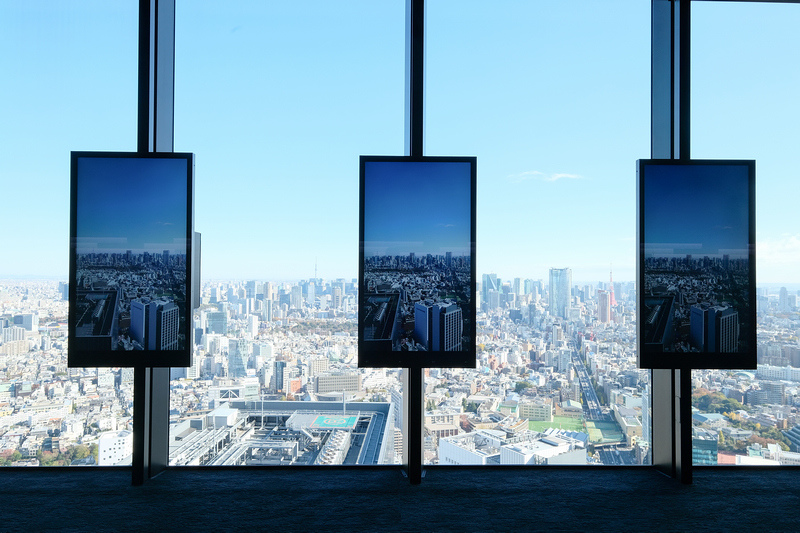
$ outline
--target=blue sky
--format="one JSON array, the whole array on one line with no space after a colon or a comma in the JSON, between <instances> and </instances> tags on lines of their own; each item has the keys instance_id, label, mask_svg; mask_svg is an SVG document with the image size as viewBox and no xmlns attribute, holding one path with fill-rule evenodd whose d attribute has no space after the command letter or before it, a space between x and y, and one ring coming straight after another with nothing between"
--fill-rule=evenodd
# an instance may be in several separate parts
<instances>
[{"instance_id":1,"label":"blue sky","mask_svg":"<svg viewBox=\"0 0 800 533\"><path fill-rule=\"evenodd\" d=\"M175 253L186 253L186 239L187 161L183 159L162 159L104 158L84 157L78 159L77 216L77 253L107 252L118 253L130 250L134 253L160 253L165 250Z\"/></svg>"},{"instance_id":2,"label":"blue sky","mask_svg":"<svg viewBox=\"0 0 800 533\"><path fill-rule=\"evenodd\" d=\"M739 259L748 258L749 230L749 191L748 168L744 165L666 165L648 164L644 170L644 209L645 217L644 236L646 257L680 257L689 254L695 257L720 257L724 255Z\"/></svg>"},{"instance_id":3,"label":"blue sky","mask_svg":"<svg viewBox=\"0 0 800 533\"><path fill-rule=\"evenodd\" d=\"M177 7L175 150L196 152L196 229L202 233L204 278L293 280L312 277L316 263L321 278L356 277L358 250L358 155L403 155L404 145L404 1L287 2L180 0ZM471 155L478 159L477 270L509 277L546 279L550 267L571 267L575 283L605 281L612 266L615 280L635 279L635 160L649 157L650 2L621 0L611 9L603 2L430 0L428 11L425 155ZM136 2L78 2L0 2L0 68L9 82L0 85L0 189L7 200L0 211L0 276L67 276L70 150L136 150ZM799 283L800 227L792 194L800 118L797 28L800 24L800 5L693 2L692 148L694 157L757 160L758 282Z\"/></svg>"},{"instance_id":4,"label":"blue sky","mask_svg":"<svg viewBox=\"0 0 800 533\"><path fill-rule=\"evenodd\" d=\"M412 252L420 256L425 254L442 255L450 251L455 255L470 255L471 208L470 189L471 176L469 162L365 162L364 257L375 255L407 255Z\"/></svg>"}]
</instances>

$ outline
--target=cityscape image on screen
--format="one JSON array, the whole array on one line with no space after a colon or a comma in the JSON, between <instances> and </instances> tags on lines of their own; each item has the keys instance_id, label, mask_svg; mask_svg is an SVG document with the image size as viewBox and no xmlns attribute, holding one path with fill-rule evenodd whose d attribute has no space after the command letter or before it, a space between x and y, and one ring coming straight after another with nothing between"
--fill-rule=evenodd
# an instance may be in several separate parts
<instances>
[{"instance_id":1,"label":"cityscape image on screen","mask_svg":"<svg viewBox=\"0 0 800 533\"><path fill-rule=\"evenodd\" d=\"M74 231L71 248L74 264L71 282L75 287L73 298L74 341L71 345L70 360L81 361L84 352L145 351L187 351L186 325L189 296L187 286L187 260L190 242L187 235L189 203L187 199L187 166L191 164L188 158L99 157L74 154L77 158L73 187Z\"/></svg>"},{"instance_id":2,"label":"cityscape image on screen","mask_svg":"<svg viewBox=\"0 0 800 533\"><path fill-rule=\"evenodd\" d=\"M753 163L748 161L693 164L663 164L641 161L640 166L640 181L642 233L642 264L643 287L641 319L643 354L663 352L741 354L752 352L755 344L754 309L752 275L753 245L751 224Z\"/></svg>"},{"instance_id":3,"label":"cityscape image on screen","mask_svg":"<svg viewBox=\"0 0 800 533\"><path fill-rule=\"evenodd\" d=\"M474 352L475 334L474 317L473 240L472 182L473 170L471 161L372 161L363 162L362 191L362 237L363 257L359 316L362 348L367 353L386 351L421 352ZM414 209L407 212L396 209L397 203L410 196L414 198Z\"/></svg>"}]
</instances>

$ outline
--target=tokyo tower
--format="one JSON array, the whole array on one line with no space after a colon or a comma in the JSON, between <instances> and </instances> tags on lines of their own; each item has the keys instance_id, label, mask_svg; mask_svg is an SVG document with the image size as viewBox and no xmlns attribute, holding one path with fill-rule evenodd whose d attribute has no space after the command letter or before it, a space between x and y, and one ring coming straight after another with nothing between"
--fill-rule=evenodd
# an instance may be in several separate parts
<instances>
[{"instance_id":1,"label":"tokyo tower","mask_svg":"<svg viewBox=\"0 0 800 533\"><path fill-rule=\"evenodd\" d=\"M610 298L610 307L614 308L617 304L615 298L614 290L613 277L613 269L614 268L610 267L610 282L609 286Z\"/></svg>"}]
</instances>

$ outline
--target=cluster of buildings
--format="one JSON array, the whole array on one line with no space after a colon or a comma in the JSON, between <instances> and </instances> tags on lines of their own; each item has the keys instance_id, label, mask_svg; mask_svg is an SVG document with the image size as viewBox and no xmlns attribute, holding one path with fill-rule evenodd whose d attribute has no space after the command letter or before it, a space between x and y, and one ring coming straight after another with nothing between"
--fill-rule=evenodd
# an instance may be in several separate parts
<instances>
[{"instance_id":1,"label":"cluster of buildings","mask_svg":"<svg viewBox=\"0 0 800 533\"><path fill-rule=\"evenodd\" d=\"M470 323L465 321L472 297L470 286L470 256L454 256L450 251L444 255L436 256L429 254L419 257L412 253L401 256L372 256L365 259L364 272L364 281L367 293L363 295L364 337L377 350L391 350L460 351L465 342L470 342L472 329Z\"/></svg>"},{"instance_id":2,"label":"cluster of buildings","mask_svg":"<svg viewBox=\"0 0 800 533\"><path fill-rule=\"evenodd\" d=\"M700 464L800 464L800 396L800 342L800 313L796 304L796 292L789 306L788 290L784 287L771 293L764 289L758 290L758 322L757 371L698 370L693 372L694 391L736 401L727 404L724 411L695 409L694 418L693 448L696 462Z\"/></svg>"},{"instance_id":3,"label":"cluster of buildings","mask_svg":"<svg viewBox=\"0 0 800 533\"><path fill-rule=\"evenodd\" d=\"M671 352L716 352L731 353L752 348L754 340L750 338L747 328L741 328L740 324L748 324L753 315L750 311L756 303L749 301L749 264L747 259L731 259L727 256L694 258L689 255L684 258L648 257L645 262L643 313L645 344L649 349Z\"/></svg>"},{"instance_id":4,"label":"cluster of buildings","mask_svg":"<svg viewBox=\"0 0 800 533\"><path fill-rule=\"evenodd\" d=\"M299 283L220 282L204 284L201 304L192 317L195 349L191 367L171 370L170 417L170 464L384 464L402 461L402 369L358 369L355 281L313 279ZM651 437L649 372L636 367L635 288L632 283L573 284L570 269L552 269L549 281L513 278L507 282L490 273L478 285L477 359L475 368L425 370L425 458L430 464L647 464ZM5 464L34 464L60 457L75 464L124 464L130 461L133 369L79 369L66 367L66 285L53 281L0 281L0 460ZM694 387L737 400L743 406L739 413L696 413L698 461L717 462L769 460L790 464L800 450L797 391L800 386L800 316L795 308L781 308L789 297L759 292L759 366L757 371L694 371ZM75 459L74 449L90 449L90 456Z\"/></svg>"},{"instance_id":5,"label":"cluster of buildings","mask_svg":"<svg viewBox=\"0 0 800 533\"><path fill-rule=\"evenodd\" d=\"M186 267L185 254L171 254L167 249L160 254L143 253L135 254L129 250L124 253L90 253L77 255L76 290L76 337L80 339L81 347L91 350L181 350L186 342L183 326L186 320Z\"/></svg>"}]
</instances>

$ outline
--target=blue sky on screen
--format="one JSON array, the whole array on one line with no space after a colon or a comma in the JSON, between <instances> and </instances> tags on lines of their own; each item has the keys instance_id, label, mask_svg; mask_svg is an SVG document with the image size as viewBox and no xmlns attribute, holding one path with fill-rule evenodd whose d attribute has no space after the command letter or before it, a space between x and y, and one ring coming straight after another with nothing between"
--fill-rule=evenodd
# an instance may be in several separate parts
<instances>
[{"instance_id":1,"label":"blue sky on screen","mask_svg":"<svg viewBox=\"0 0 800 533\"><path fill-rule=\"evenodd\" d=\"M645 226L645 257L685 257L688 253L694 257L720 257L727 255L731 258L741 259L748 257L749 232L749 187L747 165L668 165L648 164L645 169L644 192Z\"/></svg>"},{"instance_id":2,"label":"blue sky on screen","mask_svg":"<svg viewBox=\"0 0 800 533\"><path fill-rule=\"evenodd\" d=\"M407 255L414 252L418 257L425 254L442 255L449 251L455 255L469 255L471 218L470 207L470 186L471 176L469 163L457 162L366 162L365 167L364 257L375 255Z\"/></svg>"},{"instance_id":3,"label":"blue sky on screen","mask_svg":"<svg viewBox=\"0 0 800 533\"><path fill-rule=\"evenodd\" d=\"M76 253L123 253L129 249L136 254L144 252L160 253L167 249L172 253L186 253L187 161L183 159L153 159L84 157L78 159Z\"/></svg>"},{"instance_id":4,"label":"blue sky on screen","mask_svg":"<svg viewBox=\"0 0 800 533\"><path fill-rule=\"evenodd\" d=\"M404 155L404 1L283 2L180 0L176 12L175 150L196 153L196 229L203 234L203 278L297 280L313 276L353 278L358 274L358 155ZM635 279L635 160L650 157L650 2L625 0L614 3L574 1L479 1L433 0L428 4L425 154L477 156L477 271L545 280L550 267L571 267L575 283L605 281L613 265L615 281ZM89 0L80 2L4 2L0 4L0 69L9 83L0 84L0 189L5 200L0 214L0 276L67 277L70 150L136 150L137 2ZM757 159L758 282L799 284L800 231L793 192L800 84L795 30L800 24L800 5L693 2L692 155L698 158Z\"/></svg>"}]
</instances>

